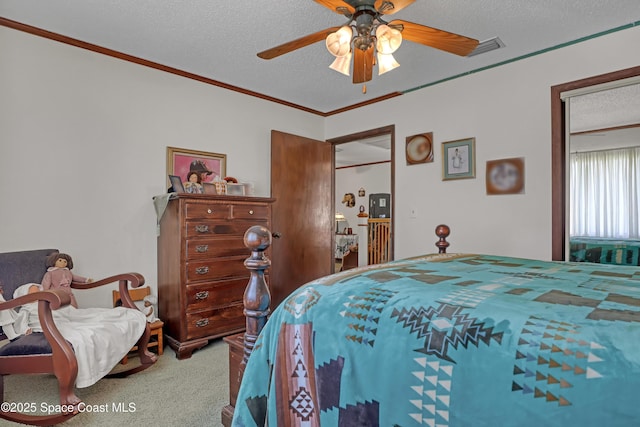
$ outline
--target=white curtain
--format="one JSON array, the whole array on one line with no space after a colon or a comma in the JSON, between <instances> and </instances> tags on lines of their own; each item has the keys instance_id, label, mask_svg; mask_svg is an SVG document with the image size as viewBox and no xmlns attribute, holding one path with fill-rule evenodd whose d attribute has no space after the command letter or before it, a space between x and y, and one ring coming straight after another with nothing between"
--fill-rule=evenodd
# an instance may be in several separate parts
<instances>
[{"instance_id":1,"label":"white curtain","mask_svg":"<svg viewBox=\"0 0 640 427\"><path fill-rule=\"evenodd\" d=\"M631 239L640 239L640 147L622 149L576 153L570 154L570 236L580 236Z\"/></svg>"}]
</instances>

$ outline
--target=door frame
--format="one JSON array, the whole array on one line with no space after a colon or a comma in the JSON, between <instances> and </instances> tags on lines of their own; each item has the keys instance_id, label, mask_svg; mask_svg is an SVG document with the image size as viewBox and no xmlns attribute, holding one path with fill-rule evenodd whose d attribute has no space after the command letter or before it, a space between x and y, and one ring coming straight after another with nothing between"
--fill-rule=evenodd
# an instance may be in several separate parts
<instances>
[{"instance_id":1,"label":"door frame","mask_svg":"<svg viewBox=\"0 0 640 427\"><path fill-rule=\"evenodd\" d=\"M389 261L395 259L395 252L394 248L395 244L395 125L388 125L382 127L354 133L334 138L328 139L327 142L332 144L333 148L332 173L332 212L336 212L335 199L335 146L341 144L374 137L388 134L390 137L390 167L391 171L390 176L391 206L391 224L390 231L391 235L390 252L391 253ZM332 246L335 246L335 235L332 235Z\"/></svg>"},{"instance_id":2,"label":"door frame","mask_svg":"<svg viewBox=\"0 0 640 427\"><path fill-rule=\"evenodd\" d=\"M551 161L552 179L552 260L561 261L565 260L566 222L566 199L568 195L567 184L565 179L567 162L566 155L566 111L565 106L560 97L562 92L596 85L624 79L640 75L640 66L629 68L562 84L551 87L551 131L552 157Z\"/></svg>"}]
</instances>

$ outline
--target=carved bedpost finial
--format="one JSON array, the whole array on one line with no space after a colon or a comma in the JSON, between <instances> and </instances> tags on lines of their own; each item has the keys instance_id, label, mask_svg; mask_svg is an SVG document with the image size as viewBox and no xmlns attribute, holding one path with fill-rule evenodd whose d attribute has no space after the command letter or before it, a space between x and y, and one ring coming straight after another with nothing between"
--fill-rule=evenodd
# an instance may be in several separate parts
<instances>
[{"instance_id":1,"label":"carved bedpost finial","mask_svg":"<svg viewBox=\"0 0 640 427\"><path fill-rule=\"evenodd\" d=\"M251 250L251 256L245 260L244 264L250 272L250 278L243 297L244 308L244 312L246 319L246 330L244 336L244 355L240 375L242 375L244 368L253 349L258 336L267 321L267 317L270 312L270 293L264 278L264 272L271 264L270 260L265 256L264 251L271 245L272 241L271 233L266 227L260 226L252 226L245 232L244 239L244 243L247 248Z\"/></svg>"},{"instance_id":2,"label":"carved bedpost finial","mask_svg":"<svg viewBox=\"0 0 640 427\"><path fill-rule=\"evenodd\" d=\"M450 229L448 225L441 224L436 227L435 232L439 239L436 245L439 249L439 253L446 253L447 248L450 244L446 241L446 237L448 237L450 233Z\"/></svg>"}]
</instances>

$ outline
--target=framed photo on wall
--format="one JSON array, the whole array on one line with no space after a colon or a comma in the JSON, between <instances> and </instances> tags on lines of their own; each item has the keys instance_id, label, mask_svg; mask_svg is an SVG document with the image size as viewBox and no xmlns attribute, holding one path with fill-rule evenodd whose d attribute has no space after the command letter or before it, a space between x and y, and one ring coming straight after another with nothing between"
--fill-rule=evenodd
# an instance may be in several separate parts
<instances>
[{"instance_id":1,"label":"framed photo on wall","mask_svg":"<svg viewBox=\"0 0 640 427\"><path fill-rule=\"evenodd\" d=\"M519 194L524 193L524 158L510 158L487 161L486 172L486 190L488 195L515 194Z\"/></svg>"},{"instance_id":2,"label":"framed photo on wall","mask_svg":"<svg viewBox=\"0 0 640 427\"><path fill-rule=\"evenodd\" d=\"M468 138L466 139L457 140L442 143L443 174L441 179L448 180L470 178L475 178L475 138Z\"/></svg>"},{"instance_id":3,"label":"framed photo on wall","mask_svg":"<svg viewBox=\"0 0 640 427\"><path fill-rule=\"evenodd\" d=\"M226 155L222 154L172 147L167 147L167 175L178 176L184 182L188 181L188 175L192 172L197 172L201 178L201 184L211 183L217 178L223 179L226 175Z\"/></svg>"}]
</instances>

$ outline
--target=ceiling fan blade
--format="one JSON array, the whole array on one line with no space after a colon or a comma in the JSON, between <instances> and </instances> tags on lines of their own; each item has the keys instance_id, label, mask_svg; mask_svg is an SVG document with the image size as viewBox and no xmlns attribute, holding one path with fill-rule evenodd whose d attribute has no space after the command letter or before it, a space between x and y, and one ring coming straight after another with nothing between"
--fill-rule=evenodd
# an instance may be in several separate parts
<instances>
[{"instance_id":1,"label":"ceiling fan blade","mask_svg":"<svg viewBox=\"0 0 640 427\"><path fill-rule=\"evenodd\" d=\"M466 56L474 50L480 42L477 40L442 30L402 20L394 20L389 23L390 26L399 25L403 25L402 36L403 39L435 48L462 56Z\"/></svg>"},{"instance_id":2,"label":"ceiling fan blade","mask_svg":"<svg viewBox=\"0 0 640 427\"><path fill-rule=\"evenodd\" d=\"M327 8L333 12L343 15L343 11L339 11L339 8L343 8L347 10L351 14L355 13L355 8L349 4L342 0L313 0L317 3Z\"/></svg>"},{"instance_id":3,"label":"ceiling fan blade","mask_svg":"<svg viewBox=\"0 0 640 427\"><path fill-rule=\"evenodd\" d=\"M307 46L325 39L331 33L337 31L340 27L336 26L322 30L280 45L270 49L258 53L257 56L263 59L272 59L279 56L293 51Z\"/></svg>"},{"instance_id":4,"label":"ceiling fan blade","mask_svg":"<svg viewBox=\"0 0 640 427\"><path fill-rule=\"evenodd\" d=\"M353 84L363 83L372 80L372 76L374 55L374 49L372 45L370 48L365 51L357 48L353 49Z\"/></svg>"},{"instance_id":5,"label":"ceiling fan blade","mask_svg":"<svg viewBox=\"0 0 640 427\"><path fill-rule=\"evenodd\" d=\"M375 0L375 8L382 14L388 15L389 14L393 14L397 12L414 3L416 0ZM388 9L380 10L384 2L392 3L393 7Z\"/></svg>"}]
</instances>

